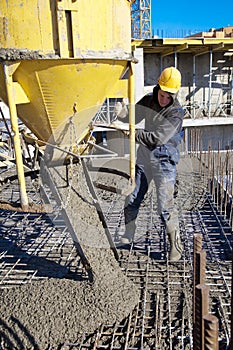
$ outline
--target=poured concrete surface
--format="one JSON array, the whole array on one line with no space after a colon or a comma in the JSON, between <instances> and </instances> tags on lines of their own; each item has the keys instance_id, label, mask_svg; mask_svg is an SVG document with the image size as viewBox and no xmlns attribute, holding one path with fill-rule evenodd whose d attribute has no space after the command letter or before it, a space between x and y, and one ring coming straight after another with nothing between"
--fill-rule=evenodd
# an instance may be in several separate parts
<instances>
[{"instance_id":1,"label":"poured concrete surface","mask_svg":"<svg viewBox=\"0 0 233 350\"><path fill-rule=\"evenodd\" d=\"M102 323L111 324L124 318L130 313L138 302L138 292L131 280L126 277L121 270L110 247L98 215L92 198L88 190L84 177L81 166L77 165L70 169L73 179L70 187L65 186L66 180L66 169L62 167L50 170L55 181L62 200L62 208L66 207L66 212L80 241L83 251L90 264L94 279L93 283L63 278L50 278L40 281L36 280L29 284L22 285L9 289L1 290L1 301L0 312L3 331L1 337L4 349L39 349L44 350L48 348L56 349L67 341L73 343L79 339L83 332L91 333Z\"/></svg>"}]
</instances>

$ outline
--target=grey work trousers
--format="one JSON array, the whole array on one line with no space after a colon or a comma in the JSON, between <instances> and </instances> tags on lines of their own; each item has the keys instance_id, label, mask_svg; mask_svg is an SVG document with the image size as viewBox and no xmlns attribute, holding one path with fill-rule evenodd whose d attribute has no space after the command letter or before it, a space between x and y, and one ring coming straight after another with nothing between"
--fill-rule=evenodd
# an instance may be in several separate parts
<instances>
[{"instance_id":1,"label":"grey work trousers","mask_svg":"<svg viewBox=\"0 0 233 350\"><path fill-rule=\"evenodd\" d=\"M168 221L170 216L174 209L174 188L176 180L176 164L170 160L168 156L155 156L154 153L144 149L140 153L140 157L137 161L135 179L136 185L134 191L126 198L124 211L126 230L125 234L127 237L127 231L130 230L129 234L132 238L132 227L136 227L135 222L138 214L139 208L148 190L150 182L154 179L157 195L157 205L158 213L164 222Z\"/></svg>"}]
</instances>

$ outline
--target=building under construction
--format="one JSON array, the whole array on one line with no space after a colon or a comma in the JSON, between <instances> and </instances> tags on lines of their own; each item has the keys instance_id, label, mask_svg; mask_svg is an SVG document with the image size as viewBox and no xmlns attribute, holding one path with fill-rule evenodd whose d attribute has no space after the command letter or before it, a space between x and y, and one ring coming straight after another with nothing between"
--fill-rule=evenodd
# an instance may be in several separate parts
<instances>
[{"instance_id":1,"label":"building under construction","mask_svg":"<svg viewBox=\"0 0 233 350\"><path fill-rule=\"evenodd\" d=\"M0 203L0 310L0 349L38 349L42 350L63 349L195 349L232 349L232 144L233 113L232 108L232 61L233 45L232 28L213 30L195 37L168 39L135 36L131 39L132 21L141 26L136 16L144 7L147 25L150 2L124 0L34 1L16 1L1 0L0 13L0 99L1 134L0 165L1 194ZM179 214L179 226L184 250L180 261L170 261L169 256L170 245L163 223L158 214L155 186L151 185L139 211L135 236L131 244L124 246L120 242L125 229L124 218L125 195L131 191L135 178L135 103L147 92L151 92L162 69L169 66L177 67L182 72L182 85L178 96L185 111L184 126L184 141L180 147L181 157L177 171L179 189L175 197L175 204ZM121 100L128 106L130 138L111 124L116 118L116 108Z\"/></svg>"}]
</instances>

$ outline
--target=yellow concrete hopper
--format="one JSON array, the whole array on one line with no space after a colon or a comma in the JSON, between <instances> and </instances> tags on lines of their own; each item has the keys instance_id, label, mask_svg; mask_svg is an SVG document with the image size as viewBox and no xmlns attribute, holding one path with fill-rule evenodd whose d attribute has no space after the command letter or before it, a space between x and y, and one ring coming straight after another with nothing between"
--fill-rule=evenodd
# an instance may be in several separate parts
<instances>
[{"instance_id":1,"label":"yellow concrete hopper","mask_svg":"<svg viewBox=\"0 0 233 350\"><path fill-rule=\"evenodd\" d=\"M9 94L12 94L13 101L17 106L17 113L20 118L37 137L42 140L48 140L55 130L71 116L76 112L77 130L77 137L82 136L89 123L104 101L106 97L127 97L128 93L127 80L120 80L131 59L130 8L131 1L125 0L58 0L52 2L48 0L34 0L10 1L0 0L0 97L8 104Z\"/></svg>"},{"instance_id":2,"label":"yellow concrete hopper","mask_svg":"<svg viewBox=\"0 0 233 350\"><path fill-rule=\"evenodd\" d=\"M19 142L19 133L17 127L17 116L21 119L32 132L42 141L48 141L50 137L55 136L57 130L61 130L70 118L74 116L76 139L76 144L84 138L90 122L104 101L106 97L133 97L133 90L131 44L131 0L20 0L0 0L0 98L9 106L15 146L17 169L20 182L23 182L22 165ZM122 79L127 68L130 68L129 79ZM63 137L59 139L59 144L69 142ZM24 190L21 190L21 197L25 197Z\"/></svg>"},{"instance_id":3,"label":"yellow concrete hopper","mask_svg":"<svg viewBox=\"0 0 233 350\"><path fill-rule=\"evenodd\" d=\"M127 61L122 60L98 59L90 59L86 60L74 59L61 59L57 60L51 59L43 60L26 60L18 62L3 62L0 66L0 79L1 89L0 96L8 104L7 87L5 72L11 76L12 71L12 92L17 108L17 113L20 118L28 127L40 140L47 141L59 128L69 118L76 112L75 120L77 136L79 138L84 133L93 117L104 101L106 97L111 97L115 90L117 96L124 97L127 90L127 80L118 80L124 72L127 66Z\"/></svg>"}]
</instances>

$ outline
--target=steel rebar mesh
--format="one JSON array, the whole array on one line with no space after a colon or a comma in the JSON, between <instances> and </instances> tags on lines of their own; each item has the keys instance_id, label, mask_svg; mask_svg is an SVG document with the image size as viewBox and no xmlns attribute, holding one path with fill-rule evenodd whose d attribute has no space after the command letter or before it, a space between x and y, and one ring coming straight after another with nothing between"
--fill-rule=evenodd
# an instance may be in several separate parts
<instances>
[{"instance_id":1,"label":"steel rebar mesh","mask_svg":"<svg viewBox=\"0 0 233 350\"><path fill-rule=\"evenodd\" d=\"M102 325L92 334L83 334L82 340L65 343L64 349L159 349L193 349L192 328L192 309L193 233L202 234L203 246L207 253L206 282L210 289L210 310L219 320L219 342L223 347L229 344L230 312L231 261L229 257L231 237L229 227L223 220L219 220L219 214L210 197L205 197L204 205L197 210L180 210L180 226L184 248L184 255L180 261L173 263L168 260L169 243L163 226L156 212L156 194L154 189L148 194L144 204L140 209L134 243L127 249L118 248L120 257L119 264L127 276L135 283L140 293L140 301L131 314L119 324ZM18 284L23 284L36 279L47 278L49 273L60 278L68 273L69 278L87 278L64 223L59 216L55 217L52 225L50 217L45 214L30 214L1 210L1 227L0 236L1 252L0 287L12 286ZM122 213L124 202L118 195L111 195L110 199L102 200L102 207L105 213L111 233L117 244L124 231L123 217ZM11 196L12 187L10 187L7 196ZM46 269L41 268L46 261Z\"/></svg>"}]
</instances>

